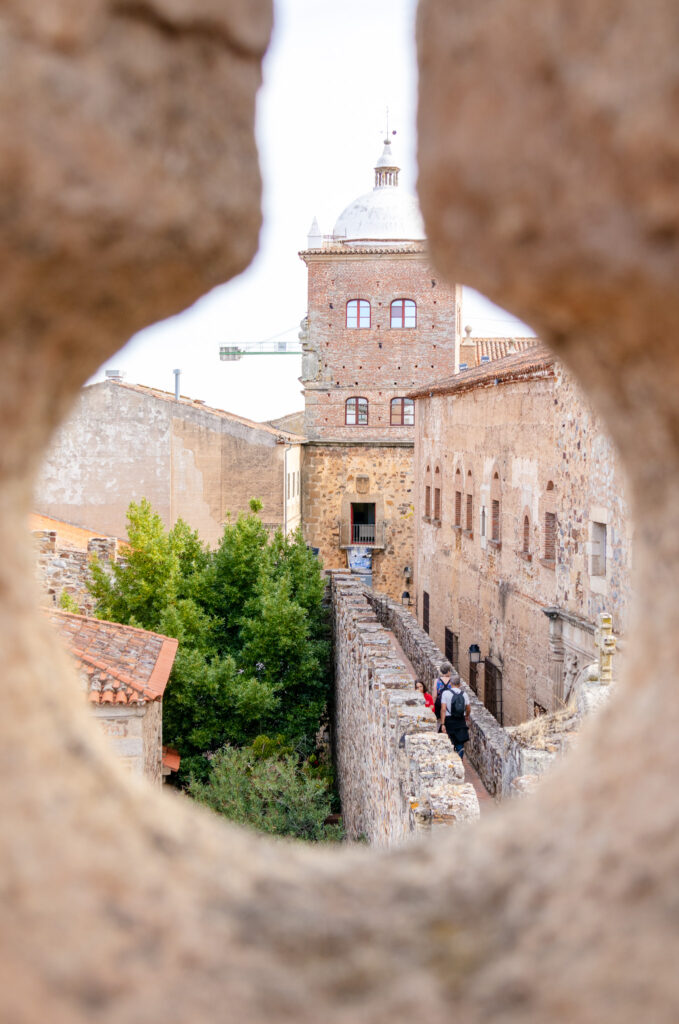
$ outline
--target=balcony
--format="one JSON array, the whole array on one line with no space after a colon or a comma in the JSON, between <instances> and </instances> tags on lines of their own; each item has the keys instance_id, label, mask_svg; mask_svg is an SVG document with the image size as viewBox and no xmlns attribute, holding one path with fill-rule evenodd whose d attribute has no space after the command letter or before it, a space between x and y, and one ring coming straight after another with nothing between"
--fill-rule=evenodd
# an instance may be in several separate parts
<instances>
[{"instance_id":1,"label":"balcony","mask_svg":"<svg viewBox=\"0 0 679 1024\"><path fill-rule=\"evenodd\" d=\"M380 520L375 524L353 524L349 521L342 521L340 525L340 549L354 546L362 546L380 549L385 548L386 526L385 520Z\"/></svg>"}]
</instances>

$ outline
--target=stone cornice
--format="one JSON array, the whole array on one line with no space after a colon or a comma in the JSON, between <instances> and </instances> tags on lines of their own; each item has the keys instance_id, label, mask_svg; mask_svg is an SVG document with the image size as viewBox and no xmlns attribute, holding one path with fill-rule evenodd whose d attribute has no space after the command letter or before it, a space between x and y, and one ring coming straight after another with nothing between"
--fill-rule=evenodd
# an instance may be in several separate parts
<instances>
[{"instance_id":1,"label":"stone cornice","mask_svg":"<svg viewBox=\"0 0 679 1024\"><path fill-rule=\"evenodd\" d=\"M355 448L366 447L393 447L414 448L414 439L393 440L389 439L380 440L376 439L355 441L353 440L329 439L320 439L316 438L303 440L302 445L308 447L351 447Z\"/></svg>"}]
</instances>

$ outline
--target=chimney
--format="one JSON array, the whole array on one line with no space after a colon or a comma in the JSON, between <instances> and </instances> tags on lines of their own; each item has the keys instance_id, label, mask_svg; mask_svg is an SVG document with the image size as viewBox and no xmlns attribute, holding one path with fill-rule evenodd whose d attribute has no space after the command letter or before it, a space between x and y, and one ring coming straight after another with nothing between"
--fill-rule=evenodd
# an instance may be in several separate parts
<instances>
[{"instance_id":1,"label":"chimney","mask_svg":"<svg viewBox=\"0 0 679 1024\"><path fill-rule=\"evenodd\" d=\"M175 401L180 401L180 383L181 369L178 368L173 370L174 375L175 379Z\"/></svg>"},{"instance_id":2,"label":"chimney","mask_svg":"<svg viewBox=\"0 0 679 1024\"><path fill-rule=\"evenodd\" d=\"M112 381L117 382L121 382L124 377L123 371L116 369L112 369L110 370L106 370L105 373L106 379Z\"/></svg>"}]
</instances>

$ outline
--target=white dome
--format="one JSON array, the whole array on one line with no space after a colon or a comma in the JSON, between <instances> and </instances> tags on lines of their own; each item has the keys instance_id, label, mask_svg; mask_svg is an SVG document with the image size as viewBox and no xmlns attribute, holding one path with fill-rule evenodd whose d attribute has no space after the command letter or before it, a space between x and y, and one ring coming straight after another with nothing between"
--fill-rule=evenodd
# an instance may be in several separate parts
<instances>
[{"instance_id":1,"label":"white dome","mask_svg":"<svg viewBox=\"0 0 679 1024\"><path fill-rule=\"evenodd\" d=\"M378 187L357 198L342 212L335 225L333 235L347 241L386 241L425 240L425 233L417 199L397 187Z\"/></svg>"}]
</instances>

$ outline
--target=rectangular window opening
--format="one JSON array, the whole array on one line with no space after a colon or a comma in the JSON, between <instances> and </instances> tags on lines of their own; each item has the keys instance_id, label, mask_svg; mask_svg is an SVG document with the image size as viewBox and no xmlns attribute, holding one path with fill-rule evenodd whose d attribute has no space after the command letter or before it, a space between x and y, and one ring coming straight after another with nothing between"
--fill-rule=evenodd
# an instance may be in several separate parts
<instances>
[{"instance_id":1,"label":"rectangular window opening","mask_svg":"<svg viewBox=\"0 0 679 1024\"><path fill-rule=\"evenodd\" d=\"M374 545L376 540L376 508L375 503L357 503L351 502L351 543L358 545Z\"/></svg>"},{"instance_id":2,"label":"rectangular window opening","mask_svg":"<svg viewBox=\"0 0 679 1024\"><path fill-rule=\"evenodd\" d=\"M490 659L486 658L484 664L484 702L486 707L496 719L500 725L503 725L502 672Z\"/></svg>"},{"instance_id":3,"label":"rectangular window opening","mask_svg":"<svg viewBox=\"0 0 679 1024\"><path fill-rule=\"evenodd\" d=\"M591 576L606 577L606 560L607 528L606 524L596 522L592 522L591 537Z\"/></svg>"},{"instance_id":4,"label":"rectangular window opening","mask_svg":"<svg viewBox=\"0 0 679 1024\"><path fill-rule=\"evenodd\" d=\"M551 512L545 512L545 535L544 558L548 561L554 561L556 552L556 514Z\"/></svg>"}]
</instances>

